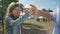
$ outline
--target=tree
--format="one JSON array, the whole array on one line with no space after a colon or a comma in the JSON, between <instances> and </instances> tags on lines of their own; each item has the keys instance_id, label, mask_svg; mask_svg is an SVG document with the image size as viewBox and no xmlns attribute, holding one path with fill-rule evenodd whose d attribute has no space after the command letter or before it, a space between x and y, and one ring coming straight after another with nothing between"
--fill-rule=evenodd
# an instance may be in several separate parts
<instances>
[{"instance_id":1,"label":"tree","mask_svg":"<svg viewBox=\"0 0 60 34\"><path fill-rule=\"evenodd\" d=\"M53 9L52 11L49 7L48 12L53 12Z\"/></svg>"},{"instance_id":2,"label":"tree","mask_svg":"<svg viewBox=\"0 0 60 34\"><path fill-rule=\"evenodd\" d=\"M41 10L46 11L48 11L44 8Z\"/></svg>"},{"instance_id":3,"label":"tree","mask_svg":"<svg viewBox=\"0 0 60 34\"><path fill-rule=\"evenodd\" d=\"M4 23L4 17L6 13L6 10L8 6L11 2L18 2L18 0L0 0L0 21L3 21L1 22L3 27L4 29L3 28L4 31L3 34L6 34L5 30L4 30L5 28L6 30L6 25L5 24L7 23Z\"/></svg>"},{"instance_id":4,"label":"tree","mask_svg":"<svg viewBox=\"0 0 60 34\"><path fill-rule=\"evenodd\" d=\"M23 10L24 5L20 3L20 8L22 12Z\"/></svg>"}]
</instances>

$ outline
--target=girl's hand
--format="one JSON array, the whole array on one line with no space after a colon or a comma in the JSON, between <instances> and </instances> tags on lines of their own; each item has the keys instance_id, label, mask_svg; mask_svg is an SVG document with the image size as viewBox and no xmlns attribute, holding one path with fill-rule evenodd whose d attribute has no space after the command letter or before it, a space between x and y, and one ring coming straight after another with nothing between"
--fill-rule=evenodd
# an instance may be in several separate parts
<instances>
[{"instance_id":1,"label":"girl's hand","mask_svg":"<svg viewBox=\"0 0 60 34\"><path fill-rule=\"evenodd\" d=\"M36 15L37 13L37 9L34 5L30 4L31 8L24 8L24 12L29 13L31 15Z\"/></svg>"},{"instance_id":2,"label":"girl's hand","mask_svg":"<svg viewBox=\"0 0 60 34\"><path fill-rule=\"evenodd\" d=\"M30 11L32 15L37 15L38 11L38 10L34 5L30 4L31 8L31 11Z\"/></svg>"},{"instance_id":3,"label":"girl's hand","mask_svg":"<svg viewBox=\"0 0 60 34\"><path fill-rule=\"evenodd\" d=\"M24 10L22 10L26 13L28 13L29 8L28 10L28 8L24 8Z\"/></svg>"}]
</instances>

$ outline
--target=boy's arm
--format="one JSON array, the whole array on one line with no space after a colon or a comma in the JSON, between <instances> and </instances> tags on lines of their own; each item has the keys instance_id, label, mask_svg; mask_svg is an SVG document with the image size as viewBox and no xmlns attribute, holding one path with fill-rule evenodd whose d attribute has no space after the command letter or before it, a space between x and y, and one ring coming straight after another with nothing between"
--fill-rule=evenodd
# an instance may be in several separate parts
<instances>
[{"instance_id":1,"label":"boy's arm","mask_svg":"<svg viewBox=\"0 0 60 34\"><path fill-rule=\"evenodd\" d=\"M49 19L50 21L52 18L53 17L49 14L50 13L45 11L39 10L33 5L31 4L29 5L33 8L31 8L33 13L33 10L35 12L32 14L40 16L43 16Z\"/></svg>"},{"instance_id":2,"label":"boy's arm","mask_svg":"<svg viewBox=\"0 0 60 34\"><path fill-rule=\"evenodd\" d=\"M36 10L36 12L38 16L42 16L48 18L50 21L52 18L52 17L49 12L47 12L40 10Z\"/></svg>"}]
</instances>

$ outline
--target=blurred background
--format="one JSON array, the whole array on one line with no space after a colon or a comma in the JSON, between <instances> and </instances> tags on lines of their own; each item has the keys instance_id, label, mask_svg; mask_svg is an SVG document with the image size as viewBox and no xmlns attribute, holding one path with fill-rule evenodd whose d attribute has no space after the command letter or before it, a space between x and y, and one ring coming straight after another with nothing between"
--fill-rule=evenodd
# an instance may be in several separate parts
<instances>
[{"instance_id":1,"label":"blurred background","mask_svg":"<svg viewBox=\"0 0 60 34\"><path fill-rule=\"evenodd\" d=\"M60 1L60 0L0 0L0 34L6 34L6 29L7 31L6 25L8 25L4 22L6 11L6 10L8 6L11 2L17 2L23 4L25 6L29 4L32 4L36 6L39 10L43 10L47 12L52 12L57 11L57 7ZM54 26L54 22L49 20L46 18L42 16L35 16L31 15L33 16L29 16L27 20L26 19L22 25L22 34L52 34L52 33Z\"/></svg>"}]
</instances>

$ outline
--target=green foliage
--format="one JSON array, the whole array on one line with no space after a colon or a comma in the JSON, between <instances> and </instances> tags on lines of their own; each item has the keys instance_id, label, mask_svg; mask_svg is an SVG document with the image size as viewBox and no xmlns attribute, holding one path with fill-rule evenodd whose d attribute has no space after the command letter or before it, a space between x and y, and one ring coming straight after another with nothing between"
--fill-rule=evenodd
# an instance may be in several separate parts
<instances>
[{"instance_id":1,"label":"green foliage","mask_svg":"<svg viewBox=\"0 0 60 34\"><path fill-rule=\"evenodd\" d=\"M3 25L0 25L1 26L3 27L1 28L4 28L3 24L4 25L4 18L8 5L12 2L17 2L19 0L1 0L0 3L0 24L1 24ZM0 31L0 33L4 34L3 31Z\"/></svg>"},{"instance_id":2,"label":"green foliage","mask_svg":"<svg viewBox=\"0 0 60 34\"><path fill-rule=\"evenodd\" d=\"M49 8L47 11L44 7L42 10L48 12L52 12L54 11Z\"/></svg>"},{"instance_id":3,"label":"green foliage","mask_svg":"<svg viewBox=\"0 0 60 34\"><path fill-rule=\"evenodd\" d=\"M38 21L36 22L40 22L40 19L39 18L35 19Z\"/></svg>"},{"instance_id":4,"label":"green foliage","mask_svg":"<svg viewBox=\"0 0 60 34\"><path fill-rule=\"evenodd\" d=\"M46 11L48 11L44 8L41 10Z\"/></svg>"},{"instance_id":5,"label":"green foliage","mask_svg":"<svg viewBox=\"0 0 60 34\"><path fill-rule=\"evenodd\" d=\"M1 4L2 6L0 9L0 18L2 21L2 17L3 19L6 12L8 5L12 2L17 2L19 0L1 0L0 2L0 6Z\"/></svg>"},{"instance_id":6,"label":"green foliage","mask_svg":"<svg viewBox=\"0 0 60 34\"><path fill-rule=\"evenodd\" d=\"M4 16L6 12L6 10L8 6L11 2L17 2L19 0L2 0L2 12Z\"/></svg>"},{"instance_id":7,"label":"green foliage","mask_svg":"<svg viewBox=\"0 0 60 34\"><path fill-rule=\"evenodd\" d=\"M48 20L45 18L43 18L43 22L46 22Z\"/></svg>"},{"instance_id":8,"label":"green foliage","mask_svg":"<svg viewBox=\"0 0 60 34\"><path fill-rule=\"evenodd\" d=\"M48 10L49 12L53 12L54 11L49 8Z\"/></svg>"},{"instance_id":9,"label":"green foliage","mask_svg":"<svg viewBox=\"0 0 60 34\"><path fill-rule=\"evenodd\" d=\"M23 9L24 5L20 3L20 9L23 13Z\"/></svg>"}]
</instances>

